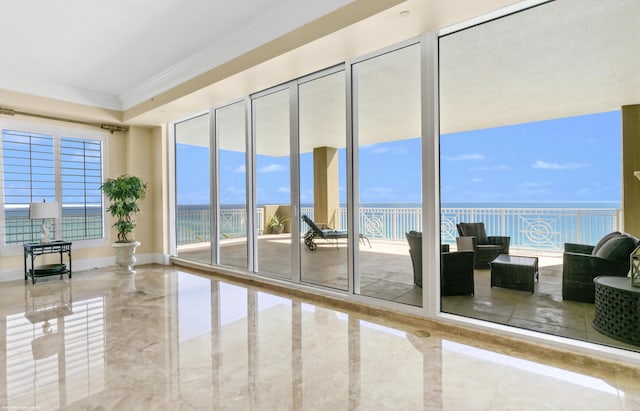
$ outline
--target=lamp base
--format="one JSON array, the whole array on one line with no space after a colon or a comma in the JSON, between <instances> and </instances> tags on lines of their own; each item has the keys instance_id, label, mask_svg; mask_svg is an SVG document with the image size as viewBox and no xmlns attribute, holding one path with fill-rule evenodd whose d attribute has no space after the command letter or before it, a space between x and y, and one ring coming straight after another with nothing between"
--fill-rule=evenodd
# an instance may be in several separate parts
<instances>
[{"instance_id":1,"label":"lamp base","mask_svg":"<svg viewBox=\"0 0 640 411\"><path fill-rule=\"evenodd\" d=\"M50 231L45 220L44 219L41 228L41 236L40 243L43 244L47 244L51 242L51 240L49 237Z\"/></svg>"}]
</instances>

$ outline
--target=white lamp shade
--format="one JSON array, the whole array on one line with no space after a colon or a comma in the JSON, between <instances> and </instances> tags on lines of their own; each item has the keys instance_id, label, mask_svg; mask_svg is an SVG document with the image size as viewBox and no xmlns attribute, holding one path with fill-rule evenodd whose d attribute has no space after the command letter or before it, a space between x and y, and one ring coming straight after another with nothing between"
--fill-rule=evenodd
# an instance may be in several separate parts
<instances>
[{"instance_id":1,"label":"white lamp shade","mask_svg":"<svg viewBox=\"0 0 640 411\"><path fill-rule=\"evenodd\" d=\"M29 215L29 219L52 219L57 218L58 214L58 206L56 202L49 202L51 203L43 202L35 202L30 204Z\"/></svg>"}]
</instances>

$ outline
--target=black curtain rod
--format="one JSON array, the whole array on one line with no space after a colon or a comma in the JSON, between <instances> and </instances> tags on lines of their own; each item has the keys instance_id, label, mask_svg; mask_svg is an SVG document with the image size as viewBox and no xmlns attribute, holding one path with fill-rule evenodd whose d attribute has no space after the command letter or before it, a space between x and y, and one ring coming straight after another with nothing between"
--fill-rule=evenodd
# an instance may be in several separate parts
<instances>
[{"instance_id":1,"label":"black curtain rod","mask_svg":"<svg viewBox=\"0 0 640 411\"><path fill-rule=\"evenodd\" d=\"M120 125L101 123L88 122L46 115L19 111L5 107L0 106L0 114L13 116L16 115L20 115L52 120L68 122L86 125L99 127L109 131L113 134L115 132L125 132L129 130L129 126L124 125Z\"/></svg>"}]
</instances>

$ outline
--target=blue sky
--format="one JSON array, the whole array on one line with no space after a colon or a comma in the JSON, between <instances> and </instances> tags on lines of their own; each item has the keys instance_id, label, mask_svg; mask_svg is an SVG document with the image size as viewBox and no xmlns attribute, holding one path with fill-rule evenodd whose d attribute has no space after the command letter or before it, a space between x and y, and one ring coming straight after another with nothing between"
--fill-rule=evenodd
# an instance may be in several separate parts
<instances>
[{"instance_id":1,"label":"blue sky","mask_svg":"<svg viewBox=\"0 0 640 411\"><path fill-rule=\"evenodd\" d=\"M621 153L620 142L621 136L620 111L604 113L451 134L441 136L441 202L512 202L621 201L621 180L620 175ZM362 146L359 151L360 161L360 203L420 203L420 166L421 144L419 138ZM179 204L205 204L209 203L208 149L181 145L177 150ZM288 204L290 200L288 157L275 157L257 156L258 204ZM244 157L242 153L225 151L220 154L221 168L221 199L223 204L239 204L244 202L245 178ZM301 159L301 202L311 203L313 195L313 171L311 154L302 154ZM343 148L339 152L340 185L339 190L341 203L346 201L345 152Z\"/></svg>"},{"instance_id":2,"label":"blue sky","mask_svg":"<svg viewBox=\"0 0 640 411\"><path fill-rule=\"evenodd\" d=\"M620 111L603 113L446 135L441 137L441 197L443 202L480 201L562 201L621 201L621 142Z\"/></svg>"}]
</instances>

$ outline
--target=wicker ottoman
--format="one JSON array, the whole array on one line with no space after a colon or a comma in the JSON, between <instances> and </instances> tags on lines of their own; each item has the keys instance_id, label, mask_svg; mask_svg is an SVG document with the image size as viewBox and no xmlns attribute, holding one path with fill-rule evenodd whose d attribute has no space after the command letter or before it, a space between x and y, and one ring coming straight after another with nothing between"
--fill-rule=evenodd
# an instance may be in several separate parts
<instances>
[{"instance_id":1,"label":"wicker ottoman","mask_svg":"<svg viewBox=\"0 0 640 411\"><path fill-rule=\"evenodd\" d=\"M490 263L491 277L491 287L495 286L519 290L534 292L534 282L538 277L538 257L526 257L501 254Z\"/></svg>"}]
</instances>

